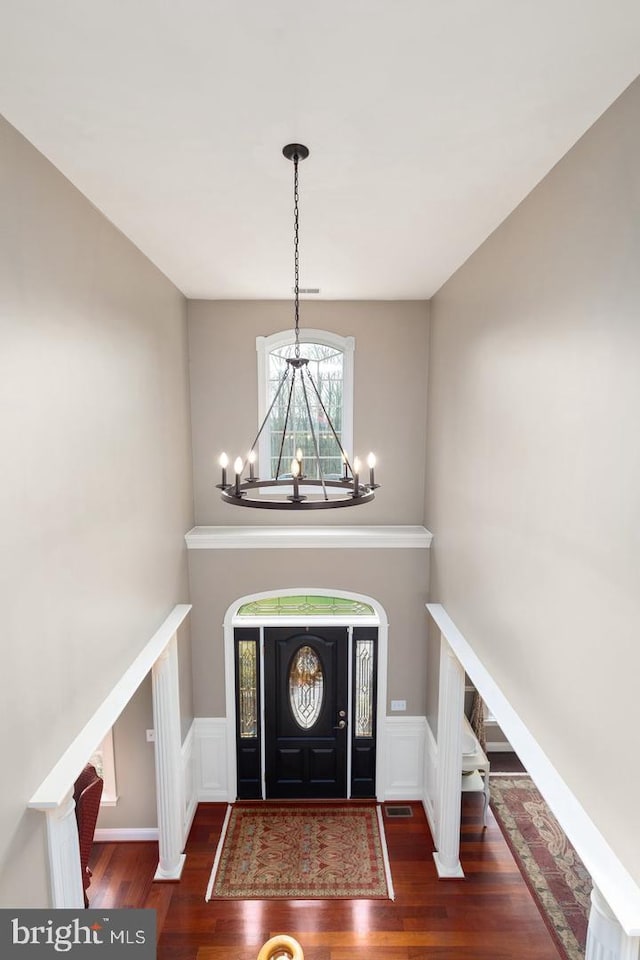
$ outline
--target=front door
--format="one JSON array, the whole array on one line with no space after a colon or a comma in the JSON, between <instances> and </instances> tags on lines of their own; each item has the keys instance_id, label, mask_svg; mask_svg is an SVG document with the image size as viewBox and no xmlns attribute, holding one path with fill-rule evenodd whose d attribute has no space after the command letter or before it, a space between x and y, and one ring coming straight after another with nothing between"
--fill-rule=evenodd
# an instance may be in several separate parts
<instances>
[{"instance_id":1,"label":"front door","mask_svg":"<svg viewBox=\"0 0 640 960\"><path fill-rule=\"evenodd\" d=\"M347 671L348 638L346 627L307 628L295 627L266 627L264 632L265 652L265 765L267 798L345 798L346 792L348 716Z\"/></svg>"}]
</instances>

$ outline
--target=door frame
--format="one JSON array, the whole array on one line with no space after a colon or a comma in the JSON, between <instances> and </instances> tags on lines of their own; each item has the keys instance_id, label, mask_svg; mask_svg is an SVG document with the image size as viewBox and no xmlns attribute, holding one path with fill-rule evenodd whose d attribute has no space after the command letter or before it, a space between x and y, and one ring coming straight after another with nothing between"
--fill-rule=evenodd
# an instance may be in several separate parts
<instances>
[{"instance_id":1,"label":"door frame","mask_svg":"<svg viewBox=\"0 0 640 960\"><path fill-rule=\"evenodd\" d=\"M239 626L252 627L277 626L374 626L378 628L377 665L377 687L376 710L377 720L376 757L376 799L384 797L383 766L379 759L386 756L385 745L385 724L387 695L388 647L388 620L385 610L376 599L363 594L342 590L307 586L303 587L284 587L280 589L253 593L236 599L227 609L224 620L224 648L227 768L228 802L234 802L237 781L236 736L236 696L234 642L234 629ZM373 616L277 617L258 616L252 617L239 617L238 611L242 605L258 600L295 595L306 595L336 597L366 603L374 610ZM264 777L264 754L261 771Z\"/></svg>"}]
</instances>

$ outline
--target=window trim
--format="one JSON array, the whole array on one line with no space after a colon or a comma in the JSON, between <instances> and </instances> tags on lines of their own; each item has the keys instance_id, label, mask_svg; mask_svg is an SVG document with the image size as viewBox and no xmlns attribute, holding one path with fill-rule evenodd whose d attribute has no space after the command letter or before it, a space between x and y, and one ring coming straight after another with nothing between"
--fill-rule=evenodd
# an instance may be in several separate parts
<instances>
[{"instance_id":1,"label":"window trim","mask_svg":"<svg viewBox=\"0 0 640 960\"><path fill-rule=\"evenodd\" d=\"M351 461L354 456L353 438L354 382L354 364L355 338L351 336L346 337L324 330L312 328L300 329L299 343L317 343L341 351L343 355L343 425L341 440L342 446ZM258 401L258 427L262 424L268 409L267 387L268 383L268 356L273 350L295 343L295 333L289 329L266 336L256 337ZM258 459L259 465L268 462L269 456L268 432L266 428L259 440Z\"/></svg>"}]
</instances>

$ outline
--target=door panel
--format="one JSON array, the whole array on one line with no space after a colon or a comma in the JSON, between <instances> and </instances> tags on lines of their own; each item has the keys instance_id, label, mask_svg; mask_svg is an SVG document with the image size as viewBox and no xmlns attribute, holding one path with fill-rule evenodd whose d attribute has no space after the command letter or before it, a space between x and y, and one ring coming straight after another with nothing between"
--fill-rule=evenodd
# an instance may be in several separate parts
<instances>
[{"instance_id":1,"label":"door panel","mask_svg":"<svg viewBox=\"0 0 640 960\"><path fill-rule=\"evenodd\" d=\"M346 798L346 754L348 729L347 666L348 639L346 627L331 627L314 630L297 628L267 627L265 631L265 740L266 798Z\"/></svg>"}]
</instances>

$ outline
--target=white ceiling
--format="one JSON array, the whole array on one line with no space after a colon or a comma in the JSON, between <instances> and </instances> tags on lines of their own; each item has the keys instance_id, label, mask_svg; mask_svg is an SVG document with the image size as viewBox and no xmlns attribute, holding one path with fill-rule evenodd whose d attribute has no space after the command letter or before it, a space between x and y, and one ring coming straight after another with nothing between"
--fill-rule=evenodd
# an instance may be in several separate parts
<instances>
[{"instance_id":1,"label":"white ceiling","mask_svg":"<svg viewBox=\"0 0 640 960\"><path fill-rule=\"evenodd\" d=\"M305 142L312 154L301 166L301 286L320 286L322 298L428 298L496 227L640 72L640 2L633 0L206 0L2 0L0 27L0 108L6 117L190 298L290 298L292 287L292 165L280 155L284 143Z\"/></svg>"}]
</instances>

